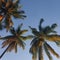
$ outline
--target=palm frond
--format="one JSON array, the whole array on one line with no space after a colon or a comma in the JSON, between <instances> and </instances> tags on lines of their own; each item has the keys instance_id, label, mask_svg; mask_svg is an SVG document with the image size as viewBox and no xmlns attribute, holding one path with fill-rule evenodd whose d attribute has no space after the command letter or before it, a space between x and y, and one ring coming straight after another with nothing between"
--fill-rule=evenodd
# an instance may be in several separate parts
<instances>
[{"instance_id":1,"label":"palm frond","mask_svg":"<svg viewBox=\"0 0 60 60\"><path fill-rule=\"evenodd\" d=\"M11 15L15 16L14 17L14 18L18 18L22 19L26 18L26 15L16 13Z\"/></svg>"},{"instance_id":2,"label":"palm frond","mask_svg":"<svg viewBox=\"0 0 60 60\"><path fill-rule=\"evenodd\" d=\"M38 50L37 46L34 45L36 44L32 45L29 51L32 55L32 60L36 60L37 58L37 50Z\"/></svg>"},{"instance_id":3,"label":"palm frond","mask_svg":"<svg viewBox=\"0 0 60 60\"><path fill-rule=\"evenodd\" d=\"M13 22L10 15L8 15L5 17L4 24L6 25L4 25L7 30L7 31L11 29L10 28L13 26Z\"/></svg>"},{"instance_id":4,"label":"palm frond","mask_svg":"<svg viewBox=\"0 0 60 60\"><path fill-rule=\"evenodd\" d=\"M55 23L51 25L51 28L54 29L57 27L57 24Z\"/></svg>"},{"instance_id":5,"label":"palm frond","mask_svg":"<svg viewBox=\"0 0 60 60\"><path fill-rule=\"evenodd\" d=\"M56 53L53 48L49 46L49 44L45 42L46 45L48 50L50 50L50 52L58 58L59 58L59 54Z\"/></svg>"},{"instance_id":6,"label":"palm frond","mask_svg":"<svg viewBox=\"0 0 60 60\"><path fill-rule=\"evenodd\" d=\"M7 52L12 52L10 51L15 50L15 53L17 53L17 44L15 40L14 43L8 48Z\"/></svg>"},{"instance_id":7,"label":"palm frond","mask_svg":"<svg viewBox=\"0 0 60 60\"><path fill-rule=\"evenodd\" d=\"M30 25L29 28L33 31L37 31L37 29L36 28L32 28Z\"/></svg>"},{"instance_id":8,"label":"palm frond","mask_svg":"<svg viewBox=\"0 0 60 60\"><path fill-rule=\"evenodd\" d=\"M20 47L23 47L21 48L25 49L25 45L26 45L19 37L18 39L19 43L18 43Z\"/></svg>"},{"instance_id":9,"label":"palm frond","mask_svg":"<svg viewBox=\"0 0 60 60\"><path fill-rule=\"evenodd\" d=\"M32 60L37 60L37 54L33 54L32 56Z\"/></svg>"},{"instance_id":10,"label":"palm frond","mask_svg":"<svg viewBox=\"0 0 60 60\"><path fill-rule=\"evenodd\" d=\"M37 54L38 50L38 45L35 43L37 43L37 39L35 37L31 42L31 46L29 51L32 55Z\"/></svg>"},{"instance_id":11,"label":"palm frond","mask_svg":"<svg viewBox=\"0 0 60 60\"><path fill-rule=\"evenodd\" d=\"M10 30L10 33L14 35L16 34L16 31L13 26Z\"/></svg>"},{"instance_id":12,"label":"palm frond","mask_svg":"<svg viewBox=\"0 0 60 60\"><path fill-rule=\"evenodd\" d=\"M15 53L17 53L17 43L15 43Z\"/></svg>"},{"instance_id":13,"label":"palm frond","mask_svg":"<svg viewBox=\"0 0 60 60\"><path fill-rule=\"evenodd\" d=\"M38 47L39 46L42 46L44 41L44 39L40 38L37 42Z\"/></svg>"},{"instance_id":14,"label":"palm frond","mask_svg":"<svg viewBox=\"0 0 60 60\"><path fill-rule=\"evenodd\" d=\"M32 60L36 60L37 58L37 47L33 45L29 48L31 49L29 51L32 55Z\"/></svg>"},{"instance_id":15,"label":"palm frond","mask_svg":"<svg viewBox=\"0 0 60 60\"><path fill-rule=\"evenodd\" d=\"M55 41L56 45L59 46L60 46L60 41Z\"/></svg>"},{"instance_id":16,"label":"palm frond","mask_svg":"<svg viewBox=\"0 0 60 60\"><path fill-rule=\"evenodd\" d=\"M5 50L0 56L0 60L4 54L5 54L8 49L13 43L13 42L9 44L9 45Z\"/></svg>"},{"instance_id":17,"label":"palm frond","mask_svg":"<svg viewBox=\"0 0 60 60\"><path fill-rule=\"evenodd\" d=\"M33 39L30 44L31 45L33 45L36 41L37 43L37 38L36 37L34 38Z\"/></svg>"},{"instance_id":18,"label":"palm frond","mask_svg":"<svg viewBox=\"0 0 60 60\"><path fill-rule=\"evenodd\" d=\"M54 29L49 26L47 26L43 29L43 33L47 35L51 33L55 33L56 34L58 32L54 31Z\"/></svg>"},{"instance_id":19,"label":"palm frond","mask_svg":"<svg viewBox=\"0 0 60 60\"><path fill-rule=\"evenodd\" d=\"M12 35L11 35L4 37L0 37L0 40L4 40L7 39L15 37Z\"/></svg>"},{"instance_id":20,"label":"palm frond","mask_svg":"<svg viewBox=\"0 0 60 60\"><path fill-rule=\"evenodd\" d=\"M43 55L43 50L41 45L39 48L39 50L38 55L39 53L38 58L40 60L44 60Z\"/></svg>"},{"instance_id":21,"label":"palm frond","mask_svg":"<svg viewBox=\"0 0 60 60\"><path fill-rule=\"evenodd\" d=\"M52 32L51 28L49 27L51 26L46 26L43 31L43 33L47 35L48 34Z\"/></svg>"},{"instance_id":22,"label":"palm frond","mask_svg":"<svg viewBox=\"0 0 60 60\"><path fill-rule=\"evenodd\" d=\"M27 32L29 30L21 30L20 32L19 30L19 35L21 35Z\"/></svg>"},{"instance_id":23,"label":"palm frond","mask_svg":"<svg viewBox=\"0 0 60 60\"><path fill-rule=\"evenodd\" d=\"M52 60L52 57L48 49L47 48L46 44L44 42L44 48L45 52L47 55L49 59L50 60Z\"/></svg>"},{"instance_id":24,"label":"palm frond","mask_svg":"<svg viewBox=\"0 0 60 60\"><path fill-rule=\"evenodd\" d=\"M22 9L21 11L13 11L13 14L21 14L21 15L25 13Z\"/></svg>"},{"instance_id":25,"label":"palm frond","mask_svg":"<svg viewBox=\"0 0 60 60\"><path fill-rule=\"evenodd\" d=\"M55 35L57 34L53 35L47 35L45 38L50 41L60 41L60 35Z\"/></svg>"},{"instance_id":26,"label":"palm frond","mask_svg":"<svg viewBox=\"0 0 60 60\"><path fill-rule=\"evenodd\" d=\"M7 50L7 52L11 52L14 48L15 49L14 45L15 47L15 42L13 42L13 43Z\"/></svg>"},{"instance_id":27,"label":"palm frond","mask_svg":"<svg viewBox=\"0 0 60 60\"><path fill-rule=\"evenodd\" d=\"M9 43L9 41L7 40L2 43L2 48L6 47Z\"/></svg>"},{"instance_id":28,"label":"palm frond","mask_svg":"<svg viewBox=\"0 0 60 60\"><path fill-rule=\"evenodd\" d=\"M5 39L5 41L3 41L2 45L2 49L3 48L8 45L16 39L13 37L9 37L11 38Z\"/></svg>"},{"instance_id":29,"label":"palm frond","mask_svg":"<svg viewBox=\"0 0 60 60\"><path fill-rule=\"evenodd\" d=\"M20 32L23 25L23 23L21 23L16 30L17 34L18 33Z\"/></svg>"},{"instance_id":30,"label":"palm frond","mask_svg":"<svg viewBox=\"0 0 60 60\"><path fill-rule=\"evenodd\" d=\"M32 31L32 33L36 36L40 36L40 34L37 30L36 28L32 28L30 25L29 27Z\"/></svg>"},{"instance_id":31,"label":"palm frond","mask_svg":"<svg viewBox=\"0 0 60 60\"><path fill-rule=\"evenodd\" d=\"M5 7L6 9L11 7L12 3L13 5L12 0L8 0L6 3Z\"/></svg>"},{"instance_id":32,"label":"palm frond","mask_svg":"<svg viewBox=\"0 0 60 60\"><path fill-rule=\"evenodd\" d=\"M42 31L43 27L42 29L42 24L44 21L44 19L42 17L39 24L39 31Z\"/></svg>"},{"instance_id":33,"label":"palm frond","mask_svg":"<svg viewBox=\"0 0 60 60\"><path fill-rule=\"evenodd\" d=\"M19 6L19 0L17 0L13 3L13 7L18 8Z\"/></svg>"},{"instance_id":34,"label":"palm frond","mask_svg":"<svg viewBox=\"0 0 60 60\"><path fill-rule=\"evenodd\" d=\"M35 36L29 35L27 36L20 36L20 39L23 40L31 39Z\"/></svg>"}]
</instances>

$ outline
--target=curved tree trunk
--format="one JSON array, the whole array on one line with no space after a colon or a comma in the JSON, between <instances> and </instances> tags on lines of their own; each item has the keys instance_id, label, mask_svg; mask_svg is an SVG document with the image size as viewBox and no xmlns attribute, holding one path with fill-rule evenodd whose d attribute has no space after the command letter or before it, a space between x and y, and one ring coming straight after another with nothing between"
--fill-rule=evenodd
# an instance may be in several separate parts
<instances>
[{"instance_id":1,"label":"curved tree trunk","mask_svg":"<svg viewBox=\"0 0 60 60\"><path fill-rule=\"evenodd\" d=\"M10 44L9 45L1 55L0 58L1 59L8 49L13 43L13 42Z\"/></svg>"}]
</instances>

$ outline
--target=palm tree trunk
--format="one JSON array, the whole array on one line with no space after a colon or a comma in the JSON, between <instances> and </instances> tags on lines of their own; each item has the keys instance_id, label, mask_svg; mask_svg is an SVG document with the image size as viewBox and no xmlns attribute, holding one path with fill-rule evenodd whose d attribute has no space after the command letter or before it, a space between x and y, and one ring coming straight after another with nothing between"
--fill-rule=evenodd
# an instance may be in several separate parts
<instances>
[{"instance_id":1,"label":"palm tree trunk","mask_svg":"<svg viewBox=\"0 0 60 60\"><path fill-rule=\"evenodd\" d=\"M10 44L9 45L1 55L0 58L1 59L8 49L13 43L13 42Z\"/></svg>"},{"instance_id":2,"label":"palm tree trunk","mask_svg":"<svg viewBox=\"0 0 60 60\"><path fill-rule=\"evenodd\" d=\"M38 56L38 60L43 60L43 54L42 50L43 52L42 46L39 47Z\"/></svg>"}]
</instances>

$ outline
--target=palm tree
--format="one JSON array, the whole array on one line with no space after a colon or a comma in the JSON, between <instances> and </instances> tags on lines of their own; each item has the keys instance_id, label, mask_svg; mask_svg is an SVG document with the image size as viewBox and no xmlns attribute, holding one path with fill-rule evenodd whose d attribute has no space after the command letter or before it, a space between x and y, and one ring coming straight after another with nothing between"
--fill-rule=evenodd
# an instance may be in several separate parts
<instances>
[{"instance_id":1,"label":"palm tree","mask_svg":"<svg viewBox=\"0 0 60 60\"><path fill-rule=\"evenodd\" d=\"M2 47L3 48L6 46L8 46L5 51L4 51L0 57L1 59L2 57L5 53L6 51L10 51L9 52L13 50L14 49L16 53L17 51L17 45L18 45L24 49L25 48L25 44L24 41L28 39L30 39L34 36L30 35L26 36L21 35L28 31L29 30L21 30L22 24L19 26L18 27L15 31L14 27L13 26L10 30L11 35L6 36L4 37L0 37L1 40L3 40Z\"/></svg>"},{"instance_id":2,"label":"palm tree","mask_svg":"<svg viewBox=\"0 0 60 60\"><path fill-rule=\"evenodd\" d=\"M57 35L57 33L54 29L56 28L57 24L55 23L50 26L42 27L42 24L44 20L45 19L41 19L39 25L39 30L38 32L36 28L32 28L30 25L29 28L31 29L34 36L34 37L31 43L31 47L29 51L32 55L32 60L37 60L37 56L38 54L38 59L40 60L44 60L43 57L43 49L44 49L49 59L50 60L52 60L52 56L51 56L50 52L58 58L59 58L59 54L57 54L53 48L47 43L47 41L51 41L57 43L55 44L60 45L60 35Z\"/></svg>"},{"instance_id":3,"label":"palm tree","mask_svg":"<svg viewBox=\"0 0 60 60\"><path fill-rule=\"evenodd\" d=\"M22 10L21 9L21 5L19 5L19 0L13 1L15 0L0 0L0 22L4 23L4 28L7 28L7 30L12 26L13 26L12 16L15 18L25 19L23 18L27 17L23 14L26 13Z\"/></svg>"}]
</instances>

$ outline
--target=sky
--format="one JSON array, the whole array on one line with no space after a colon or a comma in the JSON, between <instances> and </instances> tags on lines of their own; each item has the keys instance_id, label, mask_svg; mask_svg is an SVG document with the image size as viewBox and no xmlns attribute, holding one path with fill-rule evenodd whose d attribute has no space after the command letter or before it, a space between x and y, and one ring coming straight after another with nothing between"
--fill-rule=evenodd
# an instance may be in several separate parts
<instances>
[{"instance_id":1,"label":"sky","mask_svg":"<svg viewBox=\"0 0 60 60\"><path fill-rule=\"evenodd\" d=\"M56 29L55 29L59 35L60 33L60 0L21 0L21 2L20 2L22 6L22 10L24 10L27 17L28 18L23 19L25 20L19 19L13 19L14 23L15 28L16 26L17 28L18 24L23 23L23 28L21 29L28 29L29 30L26 34L26 35L30 35L31 33L31 32L28 26L31 26L38 29L39 22L42 17L45 21L43 24L43 26L50 25L54 23L57 23L58 25ZM27 40L26 43L25 50L21 49L23 48L18 47L18 53L17 51L16 55L14 51L5 53L5 54L0 60L32 60L32 56L29 52L30 44L31 40ZM50 42L48 42L55 50L59 55L60 51L60 47L57 47L54 43ZM9 31L8 33L4 32L5 33L0 32L0 35L3 35L1 36L9 34ZM44 60L49 60L45 53L44 51ZM4 50L3 48L2 50L0 45L0 55ZM53 56L53 60L59 60L60 60L60 59L57 59L55 56L51 55ZM0 44L1 45L1 42Z\"/></svg>"}]
</instances>

